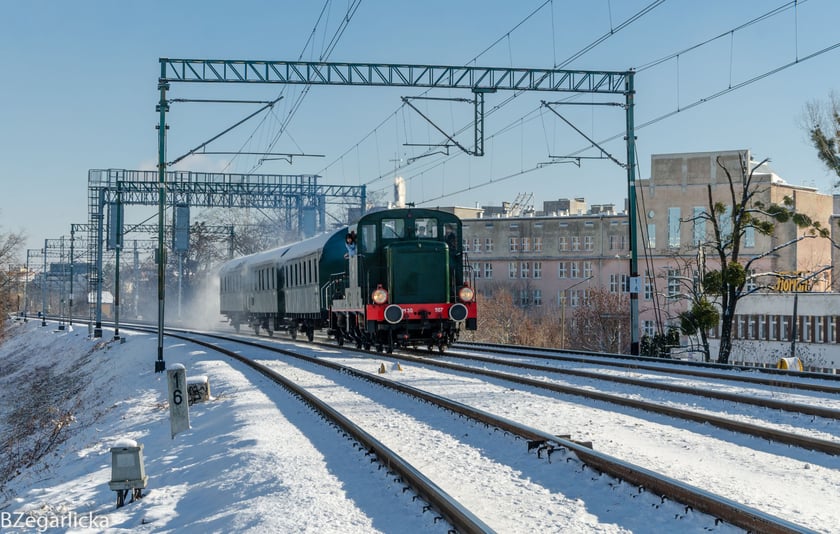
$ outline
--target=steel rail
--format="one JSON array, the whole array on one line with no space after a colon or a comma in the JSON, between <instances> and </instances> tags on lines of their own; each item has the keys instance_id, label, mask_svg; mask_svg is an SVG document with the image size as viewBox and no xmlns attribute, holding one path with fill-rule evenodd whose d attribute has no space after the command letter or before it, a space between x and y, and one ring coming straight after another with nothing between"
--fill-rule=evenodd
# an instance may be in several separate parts
<instances>
[{"instance_id":1,"label":"steel rail","mask_svg":"<svg viewBox=\"0 0 840 534\"><path fill-rule=\"evenodd\" d=\"M804 372L714 363L700 362L585 351L575 351L564 349L544 348L459 341L455 348L479 348L483 351L504 354L514 354L531 357L541 357L545 359L583 363L597 364L614 367L659 371L663 371L663 364L668 366L667 373L679 374L733 381L746 382L779 387L840 394L840 386L783 380L762 377L738 376L728 376L724 374L698 370L702 368L710 368L725 371L737 371L758 372L764 374L818 379L840 383L840 376L823 373ZM519 350L533 351L538 354L515 352ZM646 365L654 362L659 365Z\"/></svg>"},{"instance_id":2,"label":"steel rail","mask_svg":"<svg viewBox=\"0 0 840 534\"><path fill-rule=\"evenodd\" d=\"M784 411L804 414L840 420L840 410L810 405L742 395L732 393L722 392L640 379L610 375L589 371L560 368L481 356L477 355L455 354L449 352L446 356L454 358L479 361L518 368L576 376L661 390L729 401ZM669 372L660 368L659 372Z\"/></svg>"}]
</instances>

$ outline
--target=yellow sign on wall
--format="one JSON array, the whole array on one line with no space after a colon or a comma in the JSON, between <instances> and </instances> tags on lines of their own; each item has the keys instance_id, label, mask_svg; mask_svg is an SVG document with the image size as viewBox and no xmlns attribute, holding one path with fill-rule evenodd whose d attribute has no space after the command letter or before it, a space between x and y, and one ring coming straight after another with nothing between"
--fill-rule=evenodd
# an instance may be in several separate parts
<instances>
[{"instance_id":1,"label":"yellow sign on wall","mask_svg":"<svg viewBox=\"0 0 840 534\"><path fill-rule=\"evenodd\" d=\"M810 292L814 283L814 279L807 279L806 275L811 274L808 272L801 271L799 272L785 272L777 273L779 277L775 285L773 285L770 289L780 292Z\"/></svg>"}]
</instances>

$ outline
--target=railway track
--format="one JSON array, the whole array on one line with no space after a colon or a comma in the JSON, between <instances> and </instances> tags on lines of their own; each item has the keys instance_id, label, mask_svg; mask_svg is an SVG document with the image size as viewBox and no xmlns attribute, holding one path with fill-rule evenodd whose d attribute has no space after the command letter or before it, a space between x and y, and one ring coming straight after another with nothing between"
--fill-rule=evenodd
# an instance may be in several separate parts
<instances>
[{"instance_id":1,"label":"railway track","mask_svg":"<svg viewBox=\"0 0 840 534\"><path fill-rule=\"evenodd\" d=\"M666 367L669 374L726 380L769 386L814 391L835 394L840 394L840 375L786 370L704 362L698 362L617 354L610 354L546 348L535 348L471 342L458 342L455 347L459 349L477 349L483 352L514 356L538 357L542 359L549 360L597 365L628 369L662 372ZM815 379L824 383L806 382L800 379ZM740 373L733 376L732 371L736 371Z\"/></svg>"},{"instance_id":2,"label":"railway track","mask_svg":"<svg viewBox=\"0 0 840 534\"><path fill-rule=\"evenodd\" d=\"M577 396L677 418L702 423L780 443L840 456L840 441L823 439L785 431L701 412L594 390L590 388L570 386L515 374L446 362L439 359L400 354L407 361L444 368L455 371L468 372L560 393ZM840 411L795 403L789 403L766 399L686 388L658 382L651 382L611 376L605 377L596 373L591 373L477 356L453 355L448 356L511 367L560 374L567 374L658 389L727 400L777 410L782 410L835 419L840 418Z\"/></svg>"},{"instance_id":3,"label":"railway track","mask_svg":"<svg viewBox=\"0 0 840 534\"><path fill-rule=\"evenodd\" d=\"M483 412L460 403L387 379L376 374L364 372L320 358L298 354L250 340L235 339L235 343L243 343L259 349L278 352L315 365L327 367L345 374L403 392L481 423L495 427L527 441L528 447L539 455L554 456L555 463L560 458L568 462L580 462L581 467L587 467L613 478L616 485L620 485L622 481L633 485L665 501L680 502L689 509L709 514L721 520L749 531L762 532L803 532L801 527L709 492L695 488L689 485L592 450L581 444ZM448 504L437 502L438 497L425 497L429 489L414 490L424 496L432 507L460 531L470 531L476 526L457 526L461 514L471 515L456 503ZM259 371L269 377L274 372L231 350L229 356L255 368L266 368ZM390 465L396 460L390 460L376 452L383 465ZM218 342L206 342L205 346L219 351ZM232 336L215 336L230 342ZM185 336L185 334L172 332L171 336ZM401 474L406 480L410 480L409 475ZM186 335L193 342L194 335ZM447 511L448 505L455 508Z\"/></svg>"}]
</instances>

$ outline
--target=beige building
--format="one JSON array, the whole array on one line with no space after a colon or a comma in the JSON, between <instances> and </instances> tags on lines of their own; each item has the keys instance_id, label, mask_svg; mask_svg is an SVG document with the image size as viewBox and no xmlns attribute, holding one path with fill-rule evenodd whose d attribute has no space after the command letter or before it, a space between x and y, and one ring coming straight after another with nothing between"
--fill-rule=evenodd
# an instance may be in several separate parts
<instances>
[{"instance_id":1,"label":"beige building","mask_svg":"<svg viewBox=\"0 0 840 534\"><path fill-rule=\"evenodd\" d=\"M558 308L564 305L576 306L583 302L586 288L596 286L621 288L627 286L629 245L627 216L622 215L578 215L566 216L464 219L464 248L476 277L477 289L487 291L498 285L513 286L518 302L524 306L541 306Z\"/></svg>"},{"instance_id":2,"label":"beige building","mask_svg":"<svg viewBox=\"0 0 840 534\"><path fill-rule=\"evenodd\" d=\"M787 184L766 165L757 167L748 150L652 155L652 177L637 181L638 261L640 275L639 314L640 336L664 331L669 325L678 326L678 314L688 307L686 297L699 282L700 262L712 269L718 261L709 246L702 246L712 238L712 223L699 215L710 212L709 202L732 206L729 180L721 162L739 185L741 161L751 166L755 195L752 203L781 204L788 197L797 213L803 213L827 226L834 210L834 199L811 188ZM541 306L552 312L584 305L587 290L596 286L614 292L629 293L629 229L627 213L615 214L614 209L589 209L583 198L544 202L544 209L525 217L504 217L499 210L488 209L464 220L464 247L477 278L477 290L488 291L499 285L513 288L515 296L522 306ZM749 264L749 287L766 298L780 298L777 273L808 278L810 291L826 291L831 284L832 247L828 239L808 238L781 248L804 233L789 222L778 226L773 236L764 236L750 227L742 238L742 264ZM758 298L748 297L740 302L735 335L754 340L758 335L759 318L748 319ZM815 326L806 328L803 343L816 341L838 343L832 307L812 312L820 316L820 334L811 334ZM793 318L763 316L761 331L781 342L789 334ZM728 228L725 216L720 218L723 232ZM802 320L817 326L816 318ZM798 285L789 283L788 294ZM836 302L834 294L824 302ZM840 348L838 344L838 364L840 368Z\"/></svg>"}]
</instances>

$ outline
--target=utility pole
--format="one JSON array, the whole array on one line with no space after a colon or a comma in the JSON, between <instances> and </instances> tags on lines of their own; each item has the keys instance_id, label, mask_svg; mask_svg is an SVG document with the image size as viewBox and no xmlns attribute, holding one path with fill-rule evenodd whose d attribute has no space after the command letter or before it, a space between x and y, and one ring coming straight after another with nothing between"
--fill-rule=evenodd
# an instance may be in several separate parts
<instances>
[{"instance_id":1,"label":"utility pole","mask_svg":"<svg viewBox=\"0 0 840 534\"><path fill-rule=\"evenodd\" d=\"M157 359L155 363L155 373L164 372L166 368L163 356L163 344L165 289L165 274L166 254L164 246L164 217L166 194L166 124L165 119L168 108L168 102L166 98L166 92L169 86L165 79L166 74L165 65L161 63L161 77L158 83L158 88L160 92L160 99L156 109L159 113L158 138L158 182L159 186L158 201L158 252L157 256L158 266L158 312Z\"/></svg>"},{"instance_id":2,"label":"utility pole","mask_svg":"<svg viewBox=\"0 0 840 534\"><path fill-rule=\"evenodd\" d=\"M42 310L41 314L42 318L42 322L41 326L46 326L47 291L46 287L47 275L47 238L44 242L43 257L42 287Z\"/></svg>"}]
</instances>

